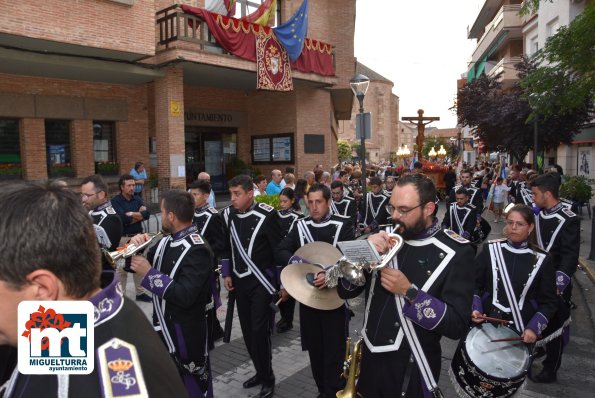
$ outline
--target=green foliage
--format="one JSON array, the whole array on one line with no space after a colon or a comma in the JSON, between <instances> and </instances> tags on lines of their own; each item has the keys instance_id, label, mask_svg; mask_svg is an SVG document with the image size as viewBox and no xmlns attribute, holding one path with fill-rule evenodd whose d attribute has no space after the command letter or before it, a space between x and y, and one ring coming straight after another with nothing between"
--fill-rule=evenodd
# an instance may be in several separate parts
<instances>
[{"instance_id":1,"label":"green foliage","mask_svg":"<svg viewBox=\"0 0 595 398\"><path fill-rule=\"evenodd\" d=\"M338 140L337 144L338 150L338 158L339 162L351 159L352 148L350 144L347 141L343 140Z\"/></svg>"},{"instance_id":2,"label":"green foliage","mask_svg":"<svg viewBox=\"0 0 595 398\"><path fill-rule=\"evenodd\" d=\"M584 176L576 176L574 177L568 177L565 181L560 188L560 196L581 203L588 203L593 195L592 188L588 183Z\"/></svg>"},{"instance_id":3,"label":"green foliage","mask_svg":"<svg viewBox=\"0 0 595 398\"><path fill-rule=\"evenodd\" d=\"M520 83L525 92L526 97L535 113L540 117L546 119L555 118L561 115L592 112L594 107L593 100L595 96L595 52L595 3L590 3L581 14L574 19L568 26L560 27L556 34L549 38L544 47L531 61L535 66L527 75L523 77Z\"/></svg>"},{"instance_id":4,"label":"green foliage","mask_svg":"<svg viewBox=\"0 0 595 398\"><path fill-rule=\"evenodd\" d=\"M275 195L261 194L263 195L258 195L254 197L255 201L259 203L264 203L268 204L273 207L277 210L281 210L279 203L279 195Z\"/></svg>"},{"instance_id":5,"label":"green foliage","mask_svg":"<svg viewBox=\"0 0 595 398\"><path fill-rule=\"evenodd\" d=\"M158 186L158 177L157 173L153 173L149 175L148 180L149 186L151 189L159 187Z\"/></svg>"},{"instance_id":6,"label":"green foliage","mask_svg":"<svg viewBox=\"0 0 595 398\"><path fill-rule=\"evenodd\" d=\"M435 137L431 136L429 137L425 137L425 139L423 145L422 152L424 159L429 159L429 152L433 146L436 153L439 149L441 145L445 145L445 140L439 137Z\"/></svg>"},{"instance_id":7,"label":"green foliage","mask_svg":"<svg viewBox=\"0 0 595 398\"><path fill-rule=\"evenodd\" d=\"M119 171L119 164L114 162L95 162L95 171L97 174L108 175L117 175Z\"/></svg>"},{"instance_id":8,"label":"green foliage","mask_svg":"<svg viewBox=\"0 0 595 398\"><path fill-rule=\"evenodd\" d=\"M522 4L521 9L519 13L522 16L534 13L538 11L540 0L524 0ZM543 0L544 2L548 2L552 3L554 1L552 0Z\"/></svg>"},{"instance_id":9,"label":"green foliage","mask_svg":"<svg viewBox=\"0 0 595 398\"><path fill-rule=\"evenodd\" d=\"M361 145L359 143L355 143L351 145L352 151L355 151L360 159L362 158L361 155Z\"/></svg>"},{"instance_id":10,"label":"green foliage","mask_svg":"<svg viewBox=\"0 0 595 398\"><path fill-rule=\"evenodd\" d=\"M9 176L20 176L22 173L22 168L20 163L3 163L5 164L0 164L0 175Z\"/></svg>"}]
</instances>

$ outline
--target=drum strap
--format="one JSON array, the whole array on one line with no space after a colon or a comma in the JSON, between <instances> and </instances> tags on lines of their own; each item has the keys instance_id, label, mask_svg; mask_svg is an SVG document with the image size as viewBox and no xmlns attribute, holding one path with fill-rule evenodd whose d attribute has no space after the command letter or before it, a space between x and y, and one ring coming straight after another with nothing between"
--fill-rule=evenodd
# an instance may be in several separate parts
<instances>
[{"instance_id":1,"label":"drum strap","mask_svg":"<svg viewBox=\"0 0 595 398\"><path fill-rule=\"evenodd\" d=\"M405 301L402 296L397 296L396 305L402 328L418 367L424 383L428 391L429 391L436 397L441 397L442 394L432 373L428 362L414 328L413 324L403 313L403 308ZM407 389L408 380L404 380L403 388Z\"/></svg>"},{"instance_id":2,"label":"drum strap","mask_svg":"<svg viewBox=\"0 0 595 398\"><path fill-rule=\"evenodd\" d=\"M242 245L236 230L235 226L232 221L230 228L230 234L235 244L238 253L242 259L258 280L267 291L272 295L276 294L276 290L272 285L267 278L258 267L252 260L248 254L244 249Z\"/></svg>"},{"instance_id":3,"label":"drum strap","mask_svg":"<svg viewBox=\"0 0 595 398\"><path fill-rule=\"evenodd\" d=\"M525 329L517 299L516 298L511 281L509 277L501 247L498 241L489 245L492 261L492 267L495 267L498 273L500 274L513 318L515 323L515 327L519 333L523 333L524 329ZM497 281L493 282L497 284Z\"/></svg>"}]
</instances>

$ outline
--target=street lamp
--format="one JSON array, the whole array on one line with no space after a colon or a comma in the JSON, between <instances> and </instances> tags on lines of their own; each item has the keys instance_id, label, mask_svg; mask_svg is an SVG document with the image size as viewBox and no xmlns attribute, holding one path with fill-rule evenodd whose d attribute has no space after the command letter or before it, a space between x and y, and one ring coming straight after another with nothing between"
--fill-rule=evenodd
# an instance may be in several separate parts
<instances>
[{"instance_id":1,"label":"street lamp","mask_svg":"<svg viewBox=\"0 0 595 398\"><path fill-rule=\"evenodd\" d=\"M364 117L364 110L363 103L365 95L369 86L369 78L363 74L358 74L351 79L350 84L352 90L359 103L360 125L361 141L360 145L361 149L362 179L362 188L364 204L364 215L367 211L366 196L366 181L367 177L365 155L366 155L365 148L365 137L366 137Z\"/></svg>"}]
</instances>

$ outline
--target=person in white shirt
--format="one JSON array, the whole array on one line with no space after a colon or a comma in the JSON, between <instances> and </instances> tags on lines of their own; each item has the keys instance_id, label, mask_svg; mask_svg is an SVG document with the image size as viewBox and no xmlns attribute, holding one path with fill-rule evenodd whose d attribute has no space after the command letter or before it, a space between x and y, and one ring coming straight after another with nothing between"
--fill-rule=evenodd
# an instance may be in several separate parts
<instances>
[{"instance_id":1,"label":"person in white shirt","mask_svg":"<svg viewBox=\"0 0 595 398\"><path fill-rule=\"evenodd\" d=\"M211 189L207 202L211 207L216 208L215 195L213 190ZM210 183L210 176L209 174L205 172L201 172L198 176L198 180L202 180L206 181Z\"/></svg>"},{"instance_id":2,"label":"person in white shirt","mask_svg":"<svg viewBox=\"0 0 595 398\"><path fill-rule=\"evenodd\" d=\"M264 175L260 175L256 177L255 177L253 182L254 186L254 196L262 195L266 195L266 188L268 183L266 178Z\"/></svg>"},{"instance_id":3,"label":"person in white shirt","mask_svg":"<svg viewBox=\"0 0 595 398\"><path fill-rule=\"evenodd\" d=\"M496 179L496 184L494 188L493 207L495 215L494 223L499 222L502 216L502 212L507 200L508 193L511 188L504 184L504 180L501 176Z\"/></svg>"}]
</instances>

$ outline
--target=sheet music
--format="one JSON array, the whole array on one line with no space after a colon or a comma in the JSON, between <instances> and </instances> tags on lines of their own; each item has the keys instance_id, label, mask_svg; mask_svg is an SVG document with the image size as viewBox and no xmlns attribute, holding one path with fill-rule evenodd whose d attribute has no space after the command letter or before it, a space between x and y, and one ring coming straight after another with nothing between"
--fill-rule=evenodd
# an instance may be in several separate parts
<instances>
[{"instance_id":1,"label":"sheet music","mask_svg":"<svg viewBox=\"0 0 595 398\"><path fill-rule=\"evenodd\" d=\"M372 262L376 263L376 262L380 261L380 256L374 246L367 240L354 240L348 241L338 242L337 245L345 257L352 262L358 262L363 261Z\"/></svg>"}]
</instances>

